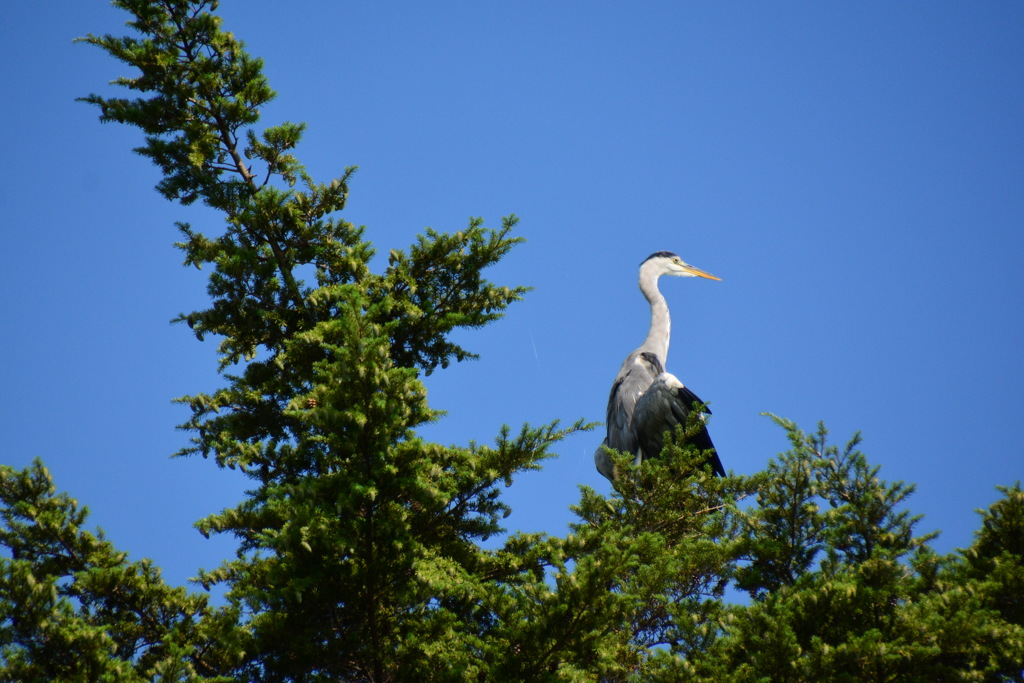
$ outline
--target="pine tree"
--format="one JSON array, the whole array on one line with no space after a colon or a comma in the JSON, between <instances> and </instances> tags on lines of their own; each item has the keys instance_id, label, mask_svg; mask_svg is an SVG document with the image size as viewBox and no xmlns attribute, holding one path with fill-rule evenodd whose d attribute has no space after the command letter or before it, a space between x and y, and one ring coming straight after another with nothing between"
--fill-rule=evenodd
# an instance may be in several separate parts
<instances>
[{"instance_id":1,"label":"pine tree","mask_svg":"<svg viewBox=\"0 0 1024 683\"><path fill-rule=\"evenodd\" d=\"M735 476L717 478L710 469L707 456L689 443L701 426L701 416L694 411L685 429L680 426L659 457L636 468L630 458L616 458L616 465L623 473L611 498L606 500L588 489L576 511L588 525L575 525L579 533L590 529L594 544L590 552L625 551L627 570L619 573L617 590L622 590L633 601L635 613L629 631L631 642L647 657L661 658L667 653L686 658L705 649L718 633L716 623L722 616L723 596L739 551L737 517L738 501L750 495L759 480Z\"/></svg>"},{"instance_id":2,"label":"pine tree","mask_svg":"<svg viewBox=\"0 0 1024 683\"><path fill-rule=\"evenodd\" d=\"M1008 585L1000 583L986 601L984 588L967 577L983 555L1000 557L1008 568L1022 566L1012 531L1022 518L1012 493L985 515L999 540L987 547L990 537L983 530L975 547L962 557L939 557L925 544L937 534L913 535L920 519L902 508L915 487L901 483L886 483L858 449L861 437L855 434L843 450L827 443L828 432L821 424L815 434L806 434L792 422L772 416L787 432L793 447L769 464L756 507L742 512L745 534L743 559L736 571L737 584L755 599L750 606L734 606L724 622L721 637L695 659L700 680L719 681L868 681L1021 680L1024 642L1019 625L1004 619L994 608ZM1013 568L1001 576L1015 576Z\"/></svg>"},{"instance_id":3,"label":"pine tree","mask_svg":"<svg viewBox=\"0 0 1024 683\"><path fill-rule=\"evenodd\" d=\"M238 468L254 481L252 493L238 506L200 521L203 534L231 533L240 541L238 558L199 576L204 586L226 582L230 604L242 617L235 637L245 645L244 676L264 680L396 680L467 669L471 661L449 656L475 634L466 630L490 583L520 571L521 560L509 551L485 552L476 543L502 531L498 521L508 512L498 495L502 484L548 457L550 445L583 426L503 429L493 446L445 447L420 441L414 430L438 418L428 405L420 375L475 356L451 340L453 330L479 327L499 318L527 290L490 283L482 274L522 240L513 236L514 215L492 230L474 218L465 229L450 234L427 230L408 251L392 250L384 273L372 273L368 264L375 251L361 229L340 218L354 167L327 183L314 182L294 155L304 126L288 122L256 132L260 108L274 96L256 60L222 26L213 0L117 1L141 37L90 36L84 39L138 70L115 83L142 95L133 99L90 96L85 100L101 107L101 120L137 125L147 136L138 152L154 161L164 174L157 190L183 205L199 201L223 215L224 226L212 236L181 223L186 265L210 266L211 308L180 315L198 337L217 336L224 388L181 398L193 415L183 427L195 435L181 454L212 457L220 467Z\"/></svg>"},{"instance_id":4,"label":"pine tree","mask_svg":"<svg viewBox=\"0 0 1024 683\"><path fill-rule=\"evenodd\" d=\"M978 512L982 515L982 527L976 534L975 543L963 552L968 577L983 583L989 603L1009 622L1024 627L1024 494L1018 481L1013 487L996 487L1004 496L987 510Z\"/></svg>"},{"instance_id":5,"label":"pine tree","mask_svg":"<svg viewBox=\"0 0 1024 683\"><path fill-rule=\"evenodd\" d=\"M66 494L57 492L50 474L38 460L23 470L0 465L0 543L10 556L0 558L0 681L77 681L220 680L215 672L231 668L234 654L223 646L230 640L225 635L236 620L230 609L211 609L205 596L166 586L150 560L130 562L103 537L82 529L89 512Z\"/></svg>"}]
</instances>

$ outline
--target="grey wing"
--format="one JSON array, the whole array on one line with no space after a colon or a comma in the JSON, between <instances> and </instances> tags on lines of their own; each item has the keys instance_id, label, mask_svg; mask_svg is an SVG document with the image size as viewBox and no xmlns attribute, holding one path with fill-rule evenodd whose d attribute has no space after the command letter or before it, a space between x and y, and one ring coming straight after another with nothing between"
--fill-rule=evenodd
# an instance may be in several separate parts
<instances>
[{"instance_id":1,"label":"grey wing","mask_svg":"<svg viewBox=\"0 0 1024 683\"><path fill-rule=\"evenodd\" d=\"M608 401L606 420L607 436L594 455L596 467L601 474L614 482L614 466L603 447L636 454L639 447L632 421L637 401L661 371L661 365L656 356L650 353L633 352L623 363L611 389Z\"/></svg>"},{"instance_id":2,"label":"grey wing","mask_svg":"<svg viewBox=\"0 0 1024 683\"><path fill-rule=\"evenodd\" d=\"M604 449L609 444L606 438L596 451L594 455L595 465L599 473L605 477L610 481L615 482L615 467L610 457Z\"/></svg>"},{"instance_id":3,"label":"grey wing","mask_svg":"<svg viewBox=\"0 0 1024 683\"><path fill-rule=\"evenodd\" d=\"M610 393L607 410L607 445L614 449L635 454L639 445L633 422L634 414L638 401L661 371L661 364L653 354L633 352L624 362L614 382Z\"/></svg>"},{"instance_id":4,"label":"grey wing","mask_svg":"<svg viewBox=\"0 0 1024 683\"><path fill-rule=\"evenodd\" d=\"M639 446L638 460L657 457L663 448L665 432L674 430L677 426L685 423L694 403L703 403L690 389L686 387L674 376L668 373L661 373L637 403L634 414L634 426ZM690 441L699 450L714 450L714 446L705 426ZM717 453L715 451L709 460L715 475L724 476L725 472Z\"/></svg>"}]
</instances>

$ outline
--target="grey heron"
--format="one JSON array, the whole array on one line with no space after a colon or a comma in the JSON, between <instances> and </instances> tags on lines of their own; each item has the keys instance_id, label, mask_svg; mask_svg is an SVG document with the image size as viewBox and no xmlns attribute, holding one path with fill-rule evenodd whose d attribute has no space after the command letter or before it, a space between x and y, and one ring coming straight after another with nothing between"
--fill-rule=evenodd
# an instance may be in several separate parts
<instances>
[{"instance_id":1,"label":"grey heron","mask_svg":"<svg viewBox=\"0 0 1024 683\"><path fill-rule=\"evenodd\" d=\"M663 275L698 277L715 280L719 278L684 262L677 254L666 251L652 253L640 266L638 286L650 305L651 319L649 331L644 342L625 359L612 386L607 407L607 437L595 453L595 463L599 472L611 481L615 480L614 466L604 447L633 454L635 464L659 455L664 444L664 433L685 422L695 402L702 403L696 395L673 375L664 369L670 340L670 318L668 304L658 288L658 279ZM715 475L724 476L725 471L705 427L690 442L700 450L712 450L710 465Z\"/></svg>"}]
</instances>

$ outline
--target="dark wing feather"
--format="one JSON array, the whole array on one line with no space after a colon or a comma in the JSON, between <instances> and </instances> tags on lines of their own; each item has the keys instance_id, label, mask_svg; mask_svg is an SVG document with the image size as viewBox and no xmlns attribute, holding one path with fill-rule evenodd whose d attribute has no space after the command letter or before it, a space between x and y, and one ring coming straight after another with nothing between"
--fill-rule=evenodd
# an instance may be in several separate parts
<instances>
[{"instance_id":1,"label":"dark wing feather","mask_svg":"<svg viewBox=\"0 0 1024 683\"><path fill-rule=\"evenodd\" d=\"M676 426L685 424L695 402L704 404L691 390L684 386L672 374L662 373L654 381L637 403L634 414L633 425L639 447L638 460L657 457L663 448L665 431L674 431ZM714 451L710 461L714 473L719 476L724 476L725 472L706 427L702 427L699 432L690 441L697 449Z\"/></svg>"}]
</instances>

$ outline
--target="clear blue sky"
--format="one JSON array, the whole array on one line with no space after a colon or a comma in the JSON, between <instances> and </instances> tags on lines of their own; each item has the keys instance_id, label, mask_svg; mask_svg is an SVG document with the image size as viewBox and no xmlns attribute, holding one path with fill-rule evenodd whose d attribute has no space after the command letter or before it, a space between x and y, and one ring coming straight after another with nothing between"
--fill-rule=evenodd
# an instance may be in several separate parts
<instances>
[{"instance_id":1,"label":"clear blue sky","mask_svg":"<svg viewBox=\"0 0 1024 683\"><path fill-rule=\"evenodd\" d=\"M996 487L1024 478L1020 425L1024 406L1024 5L1016 2L852 3L450 3L279 3L225 2L226 26L262 58L277 96L262 122L307 121L310 127L298 155L321 181L357 163L347 218L366 227L380 254L409 245L423 227L455 231L476 215L497 227L503 214L518 213L527 242L491 273L495 281L536 287L503 321L462 337L482 357L427 378L432 404L450 414L425 434L446 444L493 440L501 424L603 418L608 389L621 361L644 337L648 312L636 285L637 266L650 252L667 249L724 280L663 280L675 323L668 367L713 406L711 432L727 468L751 474L788 446L783 433L759 413L771 410L812 430L820 418L841 443L856 429L883 478L917 483L909 508L925 515L919 531L941 530L940 551L966 545ZM97 110L75 101L126 71L99 50L70 42L84 33L121 32L125 16L102 2L14 3L0 27L4 175L0 195L4 218L0 374L5 463L21 466L39 455L119 547L156 560L175 584L231 554L231 540L205 541L190 524L238 500L247 482L207 461L168 458L188 437L174 428L188 416L171 398L216 387L214 341L201 344L170 318L205 305L205 273L181 268L174 220L214 232L217 216L167 203L154 192L157 169L129 150L142 142L138 130L97 123ZM566 440L542 472L522 476L507 492L511 528L564 534L581 483L608 490L591 461L601 435L596 432Z\"/></svg>"}]
</instances>

